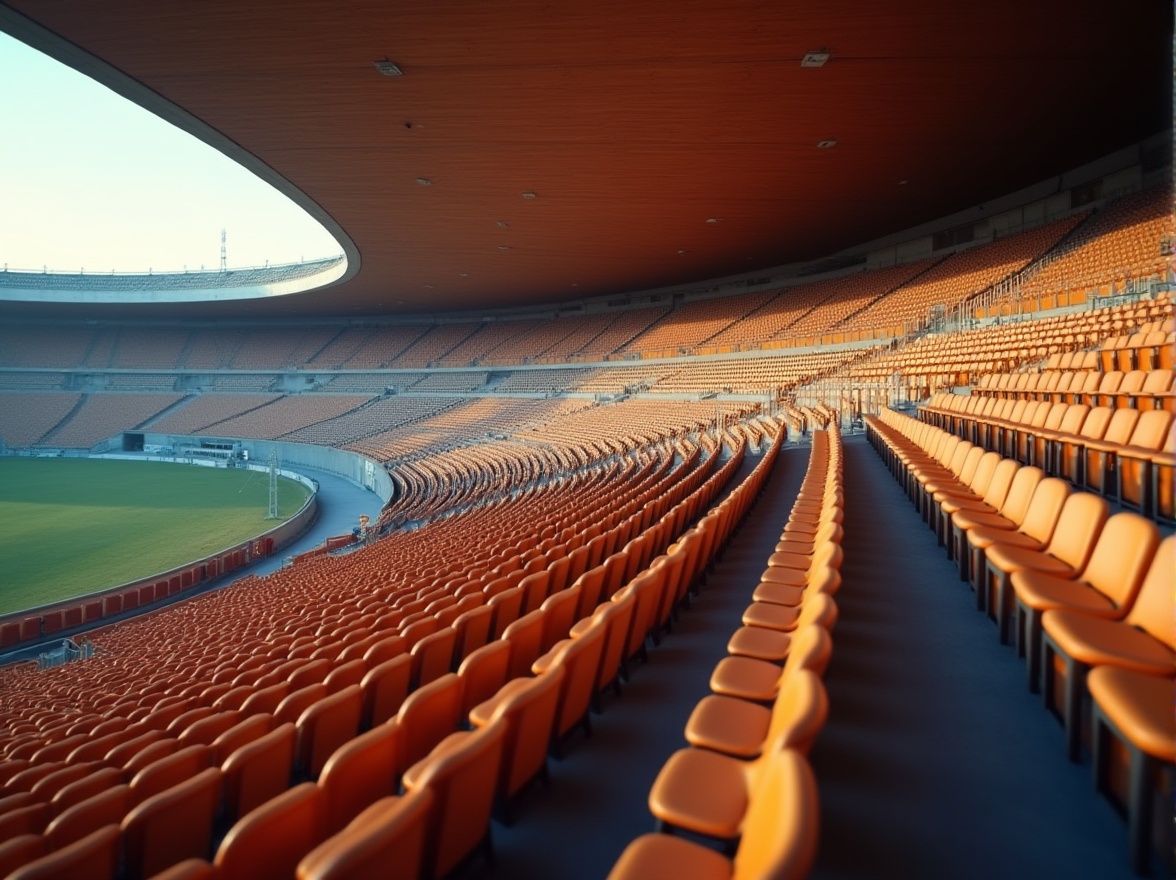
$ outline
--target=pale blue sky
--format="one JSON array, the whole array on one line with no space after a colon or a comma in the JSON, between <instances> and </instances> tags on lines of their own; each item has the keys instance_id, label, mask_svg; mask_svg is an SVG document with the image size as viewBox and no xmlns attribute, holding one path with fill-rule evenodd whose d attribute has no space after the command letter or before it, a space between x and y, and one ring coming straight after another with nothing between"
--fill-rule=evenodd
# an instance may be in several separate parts
<instances>
[{"instance_id":1,"label":"pale blue sky","mask_svg":"<svg viewBox=\"0 0 1176 880\"><path fill-rule=\"evenodd\" d=\"M334 239L302 209L228 158L87 77L0 32L0 265L15 269L52 269L94 272L218 268L221 228L227 229L228 261L230 267L293 262L342 253Z\"/></svg>"}]
</instances>

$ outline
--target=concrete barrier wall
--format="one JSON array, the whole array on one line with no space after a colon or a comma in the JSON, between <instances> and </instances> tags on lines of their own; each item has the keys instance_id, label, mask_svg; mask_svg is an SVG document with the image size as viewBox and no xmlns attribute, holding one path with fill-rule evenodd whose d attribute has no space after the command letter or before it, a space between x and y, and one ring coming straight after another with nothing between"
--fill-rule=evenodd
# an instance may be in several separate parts
<instances>
[{"instance_id":1,"label":"concrete barrier wall","mask_svg":"<svg viewBox=\"0 0 1176 880\"><path fill-rule=\"evenodd\" d=\"M203 441L228 441L239 444L242 449L248 451L251 464L264 464L275 449L280 464L290 467L309 467L341 476L379 496L383 503L387 503L395 493L392 481L381 465L361 455L343 450L309 444L222 437L177 435L143 432L144 444L176 448L183 446L198 445ZM199 457L182 461L200 461Z\"/></svg>"}]
</instances>

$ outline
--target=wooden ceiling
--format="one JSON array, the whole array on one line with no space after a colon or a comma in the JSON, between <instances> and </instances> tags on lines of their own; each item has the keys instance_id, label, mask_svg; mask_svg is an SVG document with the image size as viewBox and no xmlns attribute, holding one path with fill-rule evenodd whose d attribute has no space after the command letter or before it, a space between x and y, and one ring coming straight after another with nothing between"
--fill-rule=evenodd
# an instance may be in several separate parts
<instances>
[{"instance_id":1,"label":"wooden ceiling","mask_svg":"<svg viewBox=\"0 0 1176 880\"><path fill-rule=\"evenodd\" d=\"M1016 190L1164 130L1171 124L1171 4L1162 0L958 0L607 0L571 4L542 0L350 0L210 0L196 4L151 0L10 0L0 25L196 131L295 192L336 225L359 255L359 272L336 287L272 301L105 309L100 314L209 317L349 315L547 303L703 280L820 257ZM832 55L823 69L801 68L803 53L824 49ZM373 62L387 57L404 69L402 77L382 77Z\"/></svg>"}]
</instances>

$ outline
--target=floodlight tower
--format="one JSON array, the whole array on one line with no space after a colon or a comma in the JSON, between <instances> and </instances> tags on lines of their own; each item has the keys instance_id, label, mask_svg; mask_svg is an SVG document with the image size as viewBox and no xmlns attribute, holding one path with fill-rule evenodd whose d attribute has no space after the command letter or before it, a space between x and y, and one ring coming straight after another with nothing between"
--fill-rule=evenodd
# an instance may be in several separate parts
<instances>
[{"instance_id":1,"label":"floodlight tower","mask_svg":"<svg viewBox=\"0 0 1176 880\"><path fill-rule=\"evenodd\" d=\"M279 519L278 486L278 459L276 450L272 450L269 459L269 502L267 519Z\"/></svg>"},{"instance_id":2,"label":"floodlight tower","mask_svg":"<svg viewBox=\"0 0 1176 880\"><path fill-rule=\"evenodd\" d=\"M227 247L226 240L227 236L225 228L222 228L221 233L220 256L220 273L227 273Z\"/></svg>"}]
</instances>

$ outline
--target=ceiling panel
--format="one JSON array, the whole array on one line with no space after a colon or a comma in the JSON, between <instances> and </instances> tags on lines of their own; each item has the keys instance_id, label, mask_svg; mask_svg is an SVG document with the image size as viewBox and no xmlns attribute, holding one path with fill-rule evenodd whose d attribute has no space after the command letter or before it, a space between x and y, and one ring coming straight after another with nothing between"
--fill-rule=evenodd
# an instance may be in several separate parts
<instances>
[{"instance_id":1,"label":"ceiling panel","mask_svg":"<svg viewBox=\"0 0 1176 880\"><path fill-rule=\"evenodd\" d=\"M263 303L122 307L103 314L193 315L316 315L473 308L551 302L709 278L817 258L1008 193L1161 131L1170 124L1172 6L1163 2L962 2L833 0L821 3L741 0L632 0L569 4L525 0L324 4L316 0L182 3L140 0L11 0L10 6L46 30L42 48L72 58L94 56L117 72L101 74L117 88L128 79L206 124L328 214L359 250L360 272L335 288ZM800 68L801 54L824 47L833 57L823 69ZM372 63L386 57L402 66L404 77L380 77Z\"/></svg>"}]
</instances>

